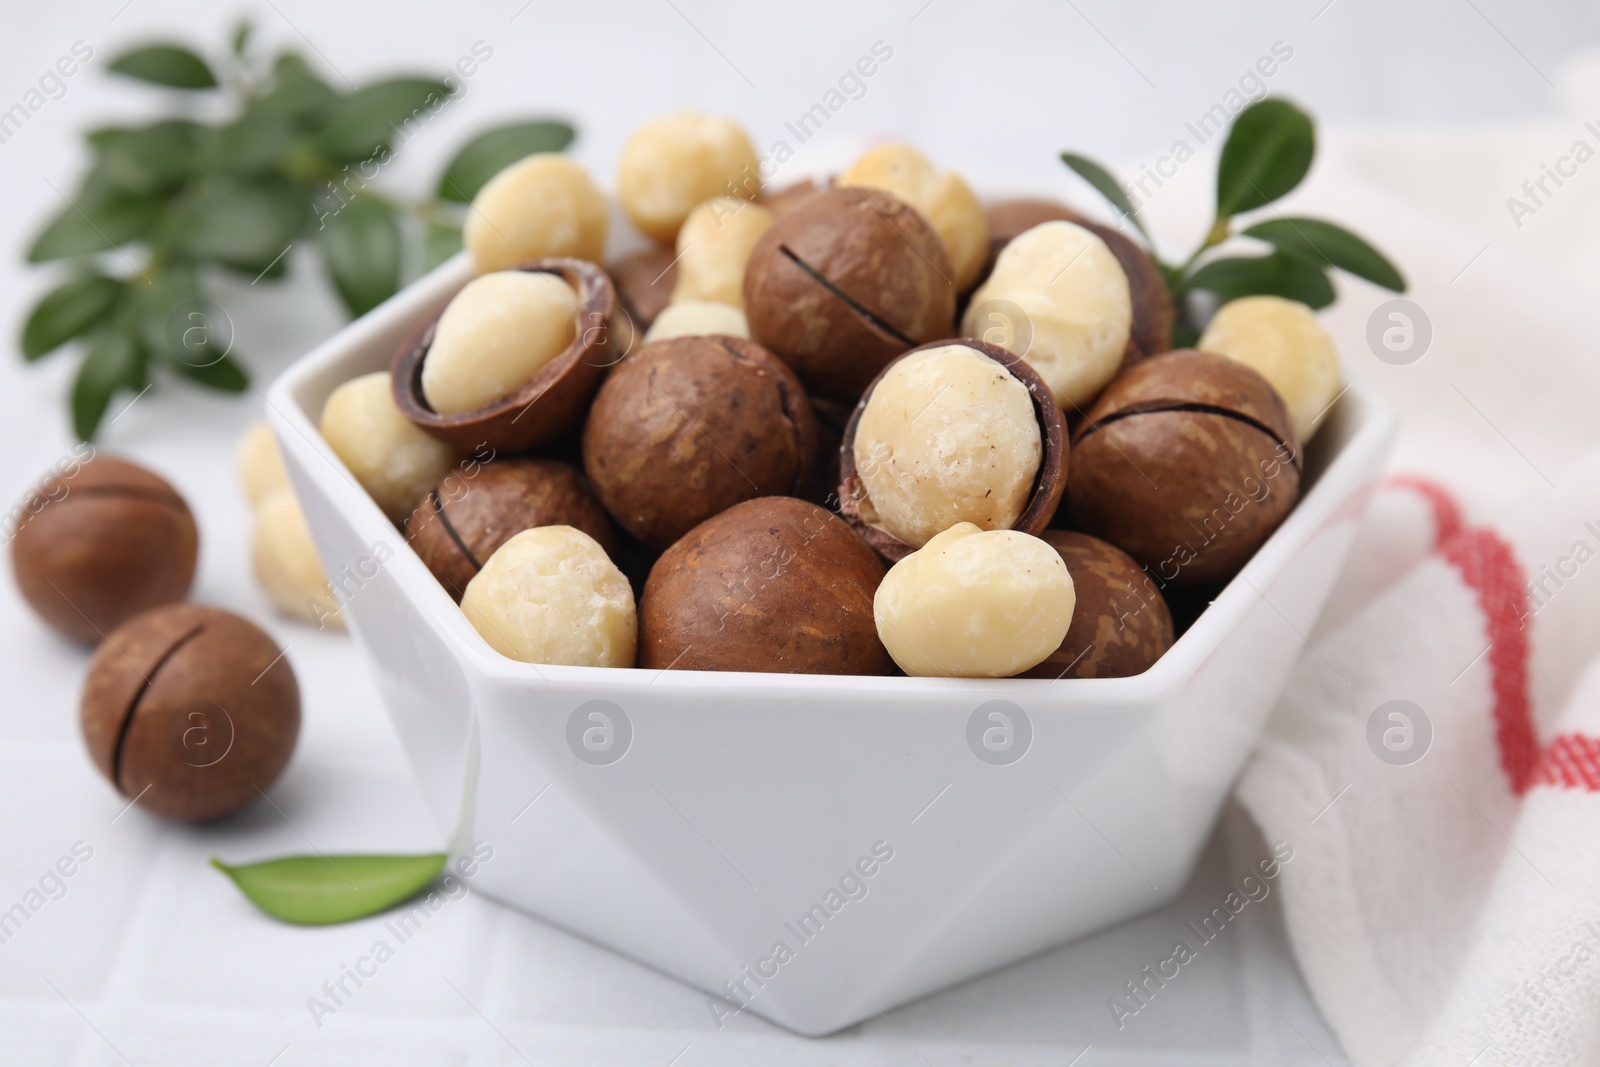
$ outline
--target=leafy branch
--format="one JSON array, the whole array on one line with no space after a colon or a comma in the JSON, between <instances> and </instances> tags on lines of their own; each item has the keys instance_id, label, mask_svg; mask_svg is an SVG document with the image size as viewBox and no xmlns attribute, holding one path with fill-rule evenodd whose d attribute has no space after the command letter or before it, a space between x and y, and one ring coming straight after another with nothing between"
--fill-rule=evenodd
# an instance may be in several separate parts
<instances>
[{"instance_id":1,"label":"leafy branch","mask_svg":"<svg viewBox=\"0 0 1600 1067\"><path fill-rule=\"evenodd\" d=\"M1178 312L1172 343L1183 348L1197 342L1210 307L1239 297L1260 294L1283 296L1319 309L1334 302L1336 295L1328 273L1331 268L1345 271L1393 291L1404 292L1407 284L1397 269L1376 249L1359 236L1329 221L1281 214L1235 229L1237 216L1265 208L1295 189L1308 173L1316 151L1313 119L1289 101L1268 97L1241 111L1230 130L1219 160L1214 221L1199 246L1181 264L1169 264L1160 259L1126 188L1107 168L1077 153L1062 152L1063 162L1104 196L1138 231L1166 281ZM1236 236L1250 237L1271 247L1265 254L1250 256L1212 256L1212 251Z\"/></svg>"},{"instance_id":2,"label":"leafy branch","mask_svg":"<svg viewBox=\"0 0 1600 1067\"><path fill-rule=\"evenodd\" d=\"M109 65L117 75L174 91L165 102L221 97L227 118L212 124L174 116L137 126L105 126L87 133L91 165L69 201L38 235L27 253L29 263L66 262L66 278L39 301L24 322L21 356L33 362L77 340L85 352L70 397L74 430L85 440L92 438L118 390L143 391L157 365L211 388L237 393L249 387L249 376L205 296L207 282L223 271L258 281L283 279L295 243L315 242L327 277L351 315L360 315L394 294L407 277L435 266L458 250L464 206L496 171L527 154L564 149L575 135L565 122L530 121L495 127L470 140L449 164L432 198L409 201L378 190L372 183L397 150L452 99L452 88L439 79L401 75L343 93L318 76L302 56L287 50L268 58L253 48L250 25L240 24L226 53L209 59L180 44L155 43L127 51Z\"/></svg>"}]
</instances>

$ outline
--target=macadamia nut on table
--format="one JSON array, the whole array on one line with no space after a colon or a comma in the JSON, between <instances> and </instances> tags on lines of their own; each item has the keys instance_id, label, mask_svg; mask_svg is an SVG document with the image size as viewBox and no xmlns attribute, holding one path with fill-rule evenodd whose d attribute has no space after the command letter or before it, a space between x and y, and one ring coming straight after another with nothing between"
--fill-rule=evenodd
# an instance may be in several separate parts
<instances>
[{"instance_id":1,"label":"macadamia nut on table","mask_svg":"<svg viewBox=\"0 0 1600 1067\"><path fill-rule=\"evenodd\" d=\"M961 328L964 335L978 336L988 304L1003 300L1019 308L1027 320L996 341L1024 358L1041 373L1061 406L1068 409L1086 407L1117 373L1128 343L1133 318L1129 282L1118 260L1103 240L1083 227L1063 220L1044 223L1018 236L1001 251L991 275L973 294Z\"/></svg>"},{"instance_id":2,"label":"macadamia nut on table","mask_svg":"<svg viewBox=\"0 0 1600 1067\"><path fill-rule=\"evenodd\" d=\"M1074 586L1061 555L1045 541L1015 530L982 530L968 522L949 528L894 565L878 587L873 603L878 634L895 662L910 676L965 677L1009 677L1030 669L1057 650L1068 631L1075 606Z\"/></svg>"},{"instance_id":3,"label":"macadamia nut on table","mask_svg":"<svg viewBox=\"0 0 1600 1067\"><path fill-rule=\"evenodd\" d=\"M437 414L450 415L471 411L513 393L572 343L576 332L577 293L563 278L553 273L510 270L482 275L467 284L445 307L423 365L420 384L426 401Z\"/></svg>"},{"instance_id":4,"label":"macadamia nut on table","mask_svg":"<svg viewBox=\"0 0 1600 1067\"><path fill-rule=\"evenodd\" d=\"M745 268L755 244L773 223L775 217L767 208L735 197L717 197L703 202L691 211L677 237L677 277L672 299L674 303L690 300L715 301L742 309Z\"/></svg>"},{"instance_id":5,"label":"macadamia nut on table","mask_svg":"<svg viewBox=\"0 0 1600 1067\"><path fill-rule=\"evenodd\" d=\"M1237 298L1218 309L1202 335L1197 348L1242 362L1265 377L1289 408L1299 441L1303 444L1316 432L1343 387L1343 372L1334 341L1307 305L1280 297L1263 295Z\"/></svg>"},{"instance_id":6,"label":"macadamia nut on table","mask_svg":"<svg viewBox=\"0 0 1600 1067\"><path fill-rule=\"evenodd\" d=\"M754 201L762 193L758 156L748 136L733 119L685 110L660 117L638 126L625 145L618 164L616 190L623 209L640 232L662 244L672 244L693 208L709 198L728 195Z\"/></svg>"},{"instance_id":7,"label":"macadamia nut on table","mask_svg":"<svg viewBox=\"0 0 1600 1067\"><path fill-rule=\"evenodd\" d=\"M479 634L499 653L522 662L579 666L632 667L636 655L637 615L631 584L592 537L570 526L554 525L524 530L501 545L468 584L460 607Z\"/></svg>"},{"instance_id":8,"label":"macadamia nut on table","mask_svg":"<svg viewBox=\"0 0 1600 1067\"><path fill-rule=\"evenodd\" d=\"M912 547L920 547L937 534L963 521L990 530L1014 527L1029 502L1043 454L1040 425L1027 387L996 361L967 345L953 344L913 352L890 367L871 392L860 415L852 445L855 467L866 497L856 504L864 521L880 527Z\"/></svg>"},{"instance_id":9,"label":"macadamia nut on table","mask_svg":"<svg viewBox=\"0 0 1600 1067\"><path fill-rule=\"evenodd\" d=\"M392 522L401 523L428 490L450 470L457 458L453 450L412 423L401 412L393 397L390 374L375 372L350 380L331 392L323 409L319 429L324 439Z\"/></svg>"},{"instance_id":10,"label":"macadamia nut on table","mask_svg":"<svg viewBox=\"0 0 1600 1067\"><path fill-rule=\"evenodd\" d=\"M324 628L328 624L343 629L340 606L324 573L305 518L291 489L284 487L262 500L257 509L251 542L252 569L257 582L276 610L286 616Z\"/></svg>"},{"instance_id":11,"label":"macadamia nut on table","mask_svg":"<svg viewBox=\"0 0 1600 1067\"><path fill-rule=\"evenodd\" d=\"M893 194L921 213L938 233L948 253L955 275L953 280L958 290L966 291L978 278L990 251L987 217L969 186L955 172L939 172L928 159L911 146L899 142L877 146L862 156L840 177L840 184L876 188Z\"/></svg>"},{"instance_id":12,"label":"macadamia nut on table","mask_svg":"<svg viewBox=\"0 0 1600 1067\"><path fill-rule=\"evenodd\" d=\"M463 242L479 272L508 270L547 257L567 257L599 261L604 251L608 216L605 196L583 168L568 157L557 153L536 153L504 169L484 185L473 202L463 229Z\"/></svg>"},{"instance_id":13,"label":"macadamia nut on table","mask_svg":"<svg viewBox=\"0 0 1600 1067\"><path fill-rule=\"evenodd\" d=\"M264 420L258 420L249 426L241 438L235 453L235 474L250 504L256 506L279 489L288 488L288 476L269 426Z\"/></svg>"}]
</instances>

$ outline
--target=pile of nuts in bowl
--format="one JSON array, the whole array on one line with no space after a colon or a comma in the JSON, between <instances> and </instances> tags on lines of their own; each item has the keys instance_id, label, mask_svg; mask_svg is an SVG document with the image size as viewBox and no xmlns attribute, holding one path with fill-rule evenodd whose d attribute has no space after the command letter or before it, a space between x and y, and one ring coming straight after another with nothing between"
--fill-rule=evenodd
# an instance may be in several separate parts
<instances>
[{"instance_id":1,"label":"pile of nuts in bowl","mask_svg":"<svg viewBox=\"0 0 1600 1067\"><path fill-rule=\"evenodd\" d=\"M337 387L321 415L321 434L493 649L530 663L667 669L970 677L1117 677L1145 671L1175 640L1165 592L1202 597L1226 584L1291 510L1300 490L1301 448L1342 388L1339 357L1309 307L1276 297L1246 297L1220 307L1195 350L1169 351L1174 309L1161 273L1142 249L1117 231L1046 200L981 204L965 183L903 144L877 146L831 182L766 191L751 141L731 120L684 111L644 124L625 145L615 183L621 209L653 246L604 263L609 201L580 165L560 154L531 155L486 183L473 204L464 242L479 273L396 354L391 369Z\"/></svg>"}]
</instances>

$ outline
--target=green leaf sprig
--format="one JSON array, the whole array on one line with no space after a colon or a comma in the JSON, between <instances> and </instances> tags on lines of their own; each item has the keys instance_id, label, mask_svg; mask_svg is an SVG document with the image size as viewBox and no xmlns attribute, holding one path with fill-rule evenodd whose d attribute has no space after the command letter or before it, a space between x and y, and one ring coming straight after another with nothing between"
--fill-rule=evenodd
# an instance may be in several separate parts
<instances>
[{"instance_id":1,"label":"green leaf sprig","mask_svg":"<svg viewBox=\"0 0 1600 1067\"><path fill-rule=\"evenodd\" d=\"M95 129L86 134L92 163L69 202L40 232L26 253L29 263L65 262L67 276L34 306L22 327L21 355L32 362L78 340L84 353L69 401L75 432L91 440L118 391L142 392L157 365L211 388L235 393L249 388L250 377L226 335L206 317L205 284L221 270L257 281L284 278L293 245L315 242L328 278L350 315L361 315L394 294L408 277L432 268L460 249L465 206L494 173L527 154L565 149L575 137L571 125L557 121L522 121L491 129L470 140L448 165L434 196L411 202L377 190L371 182L411 128L450 99L451 88L439 79L406 76L384 79L345 93L320 77L303 57L289 50L265 57L253 47L250 24L242 23L231 36L228 52L208 58L181 44L161 42L131 49L109 63L113 73L169 90L168 103L195 96L223 97L227 117L211 125L183 117Z\"/></svg>"},{"instance_id":2,"label":"green leaf sprig","mask_svg":"<svg viewBox=\"0 0 1600 1067\"><path fill-rule=\"evenodd\" d=\"M267 914L286 922L301 925L327 925L351 921L383 912L418 894L434 880L443 868L448 856L442 853L419 855L384 855L294 856L233 867L213 857L212 865L229 877L246 897Z\"/></svg>"},{"instance_id":3,"label":"green leaf sprig","mask_svg":"<svg viewBox=\"0 0 1600 1067\"><path fill-rule=\"evenodd\" d=\"M1334 223L1313 218L1276 215L1235 230L1237 216L1268 207L1298 186L1309 171L1316 151L1313 119L1289 101L1267 97L1239 113L1223 146L1218 168L1214 221L1198 248L1179 265L1162 261L1124 185L1105 167L1075 152L1062 152L1062 161L1100 193L1138 231L1166 281L1177 310L1172 344L1183 348L1197 343L1207 315L1218 303L1249 295L1277 295L1302 302L1317 310L1337 299L1328 271L1339 269L1396 292L1404 292L1407 284L1399 271L1367 241ZM1238 235L1268 244L1270 251L1258 256L1211 255L1214 249Z\"/></svg>"}]
</instances>

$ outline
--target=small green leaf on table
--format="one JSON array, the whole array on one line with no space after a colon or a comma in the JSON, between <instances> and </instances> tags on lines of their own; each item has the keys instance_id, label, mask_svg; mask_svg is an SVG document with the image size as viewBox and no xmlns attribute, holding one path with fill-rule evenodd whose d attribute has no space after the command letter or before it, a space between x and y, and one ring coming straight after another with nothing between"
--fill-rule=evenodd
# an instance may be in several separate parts
<instances>
[{"instance_id":1,"label":"small green leaf on table","mask_svg":"<svg viewBox=\"0 0 1600 1067\"><path fill-rule=\"evenodd\" d=\"M420 855L374 855L296 856L234 867L214 858L211 864L229 877L246 897L266 913L286 922L302 925L325 925L351 921L380 913L412 897L429 885L444 867L446 854Z\"/></svg>"},{"instance_id":2,"label":"small green leaf on table","mask_svg":"<svg viewBox=\"0 0 1600 1067\"><path fill-rule=\"evenodd\" d=\"M179 45L167 44L154 44L125 52L112 61L109 66L112 71L140 80L168 87L193 90L214 88L219 83L210 68L202 58L192 51Z\"/></svg>"},{"instance_id":3,"label":"small green leaf on table","mask_svg":"<svg viewBox=\"0 0 1600 1067\"><path fill-rule=\"evenodd\" d=\"M487 181L504 168L531 154L563 151L575 137L573 128L565 123L549 121L531 121L501 126L481 133L466 144L457 154L441 178L437 194L441 200L469 203Z\"/></svg>"}]
</instances>

